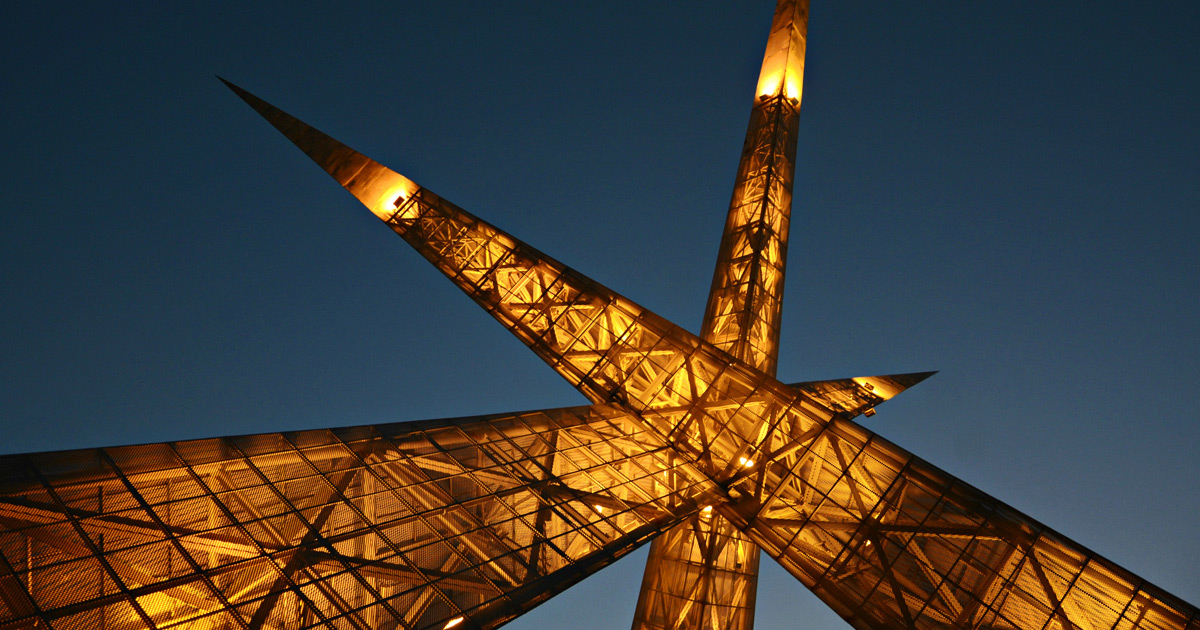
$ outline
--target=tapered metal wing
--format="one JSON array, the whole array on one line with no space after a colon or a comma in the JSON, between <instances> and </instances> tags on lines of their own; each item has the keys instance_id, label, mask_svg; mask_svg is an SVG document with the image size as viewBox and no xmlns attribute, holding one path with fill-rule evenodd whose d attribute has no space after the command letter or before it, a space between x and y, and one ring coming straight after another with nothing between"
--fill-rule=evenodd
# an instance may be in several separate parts
<instances>
[{"instance_id":1,"label":"tapered metal wing","mask_svg":"<svg viewBox=\"0 0 1200 630\"><path fill-rule=\"evenodd\" d=\"M677 458L662 440L628 413L613 406L588 406L502 415L0 457L0 628L297 628L323 624L340 628L491 628L509 620L619 558L711 501L715 486Z\"/></svg>"}]
</instances>

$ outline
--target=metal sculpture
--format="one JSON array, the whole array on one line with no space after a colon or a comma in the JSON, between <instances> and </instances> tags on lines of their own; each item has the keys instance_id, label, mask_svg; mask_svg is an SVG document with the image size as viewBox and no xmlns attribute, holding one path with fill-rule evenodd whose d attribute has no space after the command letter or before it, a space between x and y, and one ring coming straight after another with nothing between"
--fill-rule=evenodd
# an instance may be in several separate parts
<instances>
[{"instance_id":1,"label":"metal sculpture","mask_svg":"<svg viewBox=\"0 0 1200 630\"><path fill-rule=\"evenodd\" d=\"M922 379L929 373L785 384L774 378L807 14L806 1L781 0L776 12L700 337L692 334L237 87L230 87L447 277L591 401L587 406L477 417L0 457L0 628L495 628L655 538L634 625L646 628L751 627L759 547L858 629L970 627L1004 630L1200 629L1200 612L852 421Z\"/></svg>"}]
</instances>

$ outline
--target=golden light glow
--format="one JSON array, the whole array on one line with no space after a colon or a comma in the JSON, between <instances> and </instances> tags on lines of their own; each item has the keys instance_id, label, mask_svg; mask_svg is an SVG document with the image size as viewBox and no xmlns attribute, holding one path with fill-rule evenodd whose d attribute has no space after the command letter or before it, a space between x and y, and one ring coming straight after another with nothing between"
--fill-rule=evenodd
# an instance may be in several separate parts
<instances>
[{"instance_id":1,"label":"golden light glow","mask_svg":"<svg viewBox=\"0 0 1200 630\"><path fill-rule=\"evenodd\" d=\"M460 616L454 618L450 620L443 626L443 630L449 629L458 625L464 621L464 617Z\"/></svg>"},{"instance_id":2,"label":"golden light glow","mask_svg":"<svg viewBox=\"0 0 1200 630\"><path fill-rule=\"evenodd\" d=\"M794 3L781 2L777 7L777 11L768 40L760 72L756 95L762 96L776 96L782 93L789 99L800 99L802 91L807 24L807 6L801 7Z\"/></svg>"},{"instance_id":3,"label":"golden light glow","mask_svg":"<svg viewBox=\"0 0 1200 630\"><path fill-rule=\"evenodd\" d=\"M748 468L753 466L755 462L752 460L745 457L739 457L739 464L744 467Z\"/></svg>"},{"instance_id":4,"label":"golden light glow","mask_svg":"<svg viewBox=\"0 0 1200 630\"><path fill-rule=\"evenodd\" d=\"M413 182L397 174L392 173L398 180L377 197L375 203L369 205L372 213L384 220L391 219L396 210L420 188ZM412 218L404 215L415 215L415 209L408 209L399 219Z\"/></svg>"},{"instance_id":5,"label":"golden light glow","mask_svg":"<svg viewBox=\"0 0 1200 630\"><path fill-rule=\"evenodd\" d=\"M790 74L785 77L786 96L790 99L798 99L801 94L801 86L799 80L796 79L794 75Z\"/></svg>"},{"instance_id":6,"label":"golden light glow","mask_svg":"<svg viewBox=\"0 0 1200 630\"><path fill-rule=\"evenodd\" d=\"M801 79L797 77L795 73L786 73L781 70L761 77L757 89L757 95L762 96L776 96L783 90L789 99L798 99L801 95Z\"/></svg>"},{"instance_id":7,"label":"golden light glow","mask_svg":"<svg viewBox=\"0 0 1200 630\"><path fill-rule=\"evenodd\" d=\"M884 379L876 377L856 377L852 379L856 384L875 395L885 400L889 400L904 389L898 386L894 383Z\"/></svg>"}]
</instances>

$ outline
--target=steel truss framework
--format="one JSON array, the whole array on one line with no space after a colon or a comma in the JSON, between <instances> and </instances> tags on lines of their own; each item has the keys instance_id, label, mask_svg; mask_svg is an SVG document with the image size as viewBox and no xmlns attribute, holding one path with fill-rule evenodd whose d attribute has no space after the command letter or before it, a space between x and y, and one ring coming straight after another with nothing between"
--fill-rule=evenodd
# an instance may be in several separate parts
<instances>
[{"instance_id":1,"label":"steel truss framework","mask_svg":"<svg viewBox=\"0 0 1200 630\"><path fill-rule=\"evenodd\" d=\"M0 628L495 628L656 537L634 623L643 628L751 627L759 547L858 629L971 628L1005 630L1199 630L1199 611L852 421L929 373L785 385L774 378L807 14L805 1L781 0L773 24L701 335L695 336L242 90L229 86L461 289L591 401L587 406L467 418L0 457Z\"/></svg>"}]
</instances>

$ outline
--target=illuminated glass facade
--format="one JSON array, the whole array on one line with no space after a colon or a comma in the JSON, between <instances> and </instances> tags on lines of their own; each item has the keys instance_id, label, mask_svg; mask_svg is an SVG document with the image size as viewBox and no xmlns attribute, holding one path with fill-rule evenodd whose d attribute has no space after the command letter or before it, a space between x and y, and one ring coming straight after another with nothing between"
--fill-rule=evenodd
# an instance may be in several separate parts
<instances>
[{"instance_id":1,"label":"illuminated glass facade","mask_svg":"<svg viewBox=\"0 0 1200 630\"><path fill-rule=\"evenodd\" d=\"M634 628L751 628L759 548L769 555L857 629L970 628L1009 630L1200 630L1199 611L852 421L926 377L927 373L783 384L774 377L807 19L807 3L781 0L772 27L701 334L692 334L235 86L233 90L593 404L587 406L477 417L0 457L0 628L495 628L653 539Z\"/></svg>"}]
</instances>

